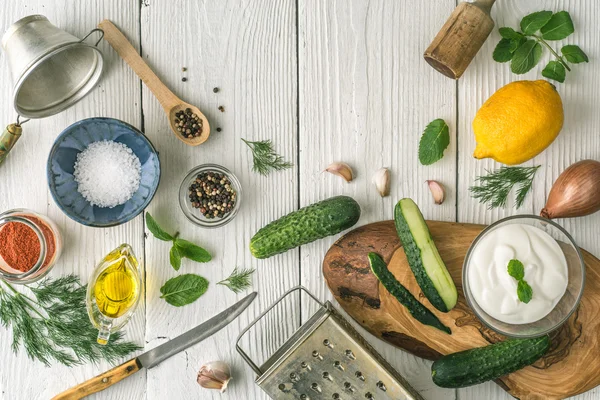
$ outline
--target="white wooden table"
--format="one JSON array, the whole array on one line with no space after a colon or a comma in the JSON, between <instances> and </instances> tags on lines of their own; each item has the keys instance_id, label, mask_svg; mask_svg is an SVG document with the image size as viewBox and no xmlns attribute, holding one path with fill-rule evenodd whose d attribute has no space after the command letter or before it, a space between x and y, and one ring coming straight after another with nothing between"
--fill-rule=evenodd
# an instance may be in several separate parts
<instances>
[{"instance_id":1,"label":"white wooden table","mask_svg":"<svg viewBox=\"0 0 600 400\"><path fill-rule=\"evenodd\" d=\"M321 274L321 259L336 237L328 238L264 261L252 259L247 245L252 235L264 224L297 208L340 193L353 196L364 209L359 225L392 217L393 203L402 196L414 197L428 219L486 224L515 213L539 213L554 179L570 164L584 158L600 159L600 83L598 18L600 13L596 0L499 0L492 13L497 25L517 27L520 16L543 9L570 11L577 31L566 41L580 45L590 57L591 63L574 67L565 84L557 84L567 110L564 130L551 147L526 165L543 165L523 208L488 210L467 194L476 176L498 164L473 159L474 142L470 125L477 109L496 89L513 80L539 78L544 63L523 77L512 75L508 65L495 63L490 56L499 36L495 30L463 77L456 83L433 70L423 60L422 53L455 6L455 0L239 0L235 1L135 0L3 0L0 16L0 31L27 14L44 14L57 26L82 37L105 17L115 21L157 73L180 97L202 108L213 126L211 140L196 149L184 146L170 131L159 103L105 42L99 44L106 60L105 75L97 89L75 106L59 115L25 124L23 137L0 170L0 211L23 206L48 215L61 227L65 237L64 253L52 276L74 272L86 281L98 259L122 242L129 242L143 261L146 275L146 301L127 328L128 337L149 349L191 328L243 297L215 284L193 305L175 309L159 298L159 287L176 273L168 264L168 245L148 236L141 216L124 225L104 230L85 227L67 218L54 203L46 186L46 157L56 136L68 125L91 116L118 118L141 128L159 150L162 169L161 185L148 210L168 229L205 246L215 258L208 266L185 262L180 273L196 272L217 283L237 265L257 267L254 286L259 298L240 318L206 341L91 398L97 399L265 399L251 372L234 350L234 341L241 329L288 288L301 283L322 299L332 299ZM195 165L212 162L228 167L240 178L244 189L242 209L233 223L211 232L195 227L184 218L176 199L181 178ZM107 363L70 368L58 365L48 368L10 350L11 334L0 327L0 399L7 400L46 399L109 368ZM511 398L492 382L462 390L438 389L430 380L430 363L387 345L362 330L366 337L427 399L507 399ZM436 118L444 118L451 127L451 143L441 161L427 168L420 165L417 158L418 140L426 124ZM280 153L296 167L264 178L250 171L251 155L240 139L272 139ZM234 380L226 395L201 389L194 380L203 362L224 359L234 367ZM600 257L600 212L592 217L560 221L583 247ZM278 317L288 319L266 334L272 342L289 334L313 309L297 302ZM15 121L6 56L0 52L0 123ZM383 166L391 168L393 179L390 198L380 199L371 182L372 172ZM358 178L350 184L321 171L332 161L344 160L353 166ZM441 207L434 204L424 180L437 179L448 188L448 198ZM255 338L248 342L258 356L264 357L274 346ZM599 399L599 388L576 398Z\"/></svg>"}]
</instances>

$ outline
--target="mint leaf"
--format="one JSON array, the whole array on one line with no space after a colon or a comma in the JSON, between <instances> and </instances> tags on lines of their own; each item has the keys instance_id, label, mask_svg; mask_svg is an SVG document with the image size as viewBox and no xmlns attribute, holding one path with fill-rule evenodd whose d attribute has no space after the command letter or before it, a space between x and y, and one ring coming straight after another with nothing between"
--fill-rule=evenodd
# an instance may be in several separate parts
<instances>
[{"instance_id":1,"label":"mint leaf","mask_svg":"<svg viewBox=\"0 0 600 400\"><path fill-rule=\"evenodd\" d=\"M430 165L441 159L444 151L448 146L450 142L449 127L443 119L436 119L427 125L420 140L418 153L420 161L422 165Z\"/></svg>"},{"instance_id":2,"label":"mint leaf","mask_svg":"<svg viewBox=\"0 0 600 400\"><path fill-rule=\"evenodd\" d=\"M526 304L530 302L532 298L533 293L532 289L528 283L524 280L519 280L517 289L517 293L519 300Z\"/></svg>"},{"instance_id":3,"label":"mint leaf","mask_svg":"<svg viewBox=\"0 0 600 400\"><path fill-rule=\"evenodd\" d=\"M540 12L535 12L526 16L521 20L520 27L522 32L526 35L531 35L535 33L539 30L549 22L553 14L551 11L538 11Z\"/></svg>"},{"instance_id":4,"label":"mint leaf","mask_svg":"<svg viewBox=\"0 0 600 400\"><path fill-rule=\"evenodd\" d=\"M174 306L179 307L189 304L195 301L206 292L209 282L204 277L193 274L186 274L170 279L161 287L160 291L162 295L160 297L164 299L170 304Z\"/></svg>"},{"instance_id":5,"label":"mint leaf","mask_svg":"<svg viewBox=\"0 0 600 400\"><path fill-rule=\"evenodd\" d=\"M564 39L574 32L574 26L571 18L569 13L565 11L554 13L550 19L540 30L542 38L546 40L560 40Z\"/></svg>"},{"instance_id":6,"label":"mint leaf","mask_svg":"<svg viewBox=\"0 0 600 400\"><path fill-rule=\"evenodd\" d=\"M522 280L524 277L524 265L520 261L516 259L511 259L513 260L510 260L507 267L508 273L509 275L518 281Z\"/></svg>"},{"instance_id":7,"label":"mint leaf","mask_svg":"<svg viewBox=\"0 0 600 400\"><path fill-rule=\"evenodd\" d=\"M501 27L503 28L499 28L499 32L502 38L507 39L517 39L517 40L523 37L522 33L517 32L513 29L509 27Z\"/></svg>"},{"instance_id":8,"label":"mint leaf","mask_svg":"<svg viewBox=\"0 0 600 400\"><path fill-rule=\"evenodd\" d=\"M576 45L567 45L561 48L561 52L568 62L575 63L589 62L588 56Z\"/></svg>"},{"instance_id":9,"label":"mint leaf","mask_svg":"<svg viewBox=\"0 0 600 400\"><path fill-rule=\"evenodd\" d=\"M177 249L181 256L190 259L194 261L203 263L208 262L212 259L211 255L204 249L188 241L181 239L176 239L174 245Z\"/></svg>"},{"instance_id":10,"label":"mint leaf","mask_svg":"<svg viewBox=\"0 0 600 400\"><path fill-rule=\"evenodd\" d=\"M146 212L146 225L148 229L157 239L165 241L172 241L173 237L162 229L154 219L149 212Z\"/></svg>"},{"instance_id":11,"label":"mint leaf","mask_svg":"<svg viewBox=\"0 0 600 400\"><path fill-rule=\"evenodd\" d=\"M550 61L546 67L542 71L542 75L547 78L555 80L563 84L566 75L566 71L562 63L555 61Z\"/></svg>"},{"instance_id":12,"label":"mint leaf","mask_svg":"<svg viewBox=\"0 0 600 400\"><path fill-rule=\"evenodd\" d=\"M542 50L541 46L537 41L529 39L514 52L511 64L511 69L514 74L523 74L531 70L539 61L542 54Z\"/></svg>"},{"instance_id":13,"label":"mint leaf","mask_svg":"<svg viewBox=\"0 0 600 400\"><path fill-rule=\"evenodd\" d=\"M173 245L170 251L170 263L173 268L177 271L180 269L181 265L181 255L175 245Z\"/></svg>"},{"instance_id":14,"label":"mint leaf","mask_svg":"<svg viewBox=\"0 0 600 400\"><path fill-rule=\"evenodd\" d=\"M503 37L497 45L493 52L493 59L497 62L504 63L502 62L507 62L511 60L513 56L512 52L510 51L512 40L504 38Z\"/></svg>"},{"instance_id":15,"label":"mint leaf","mask_svg":"<svg viewBox=\"0 0 600 400\"><path fill-rule=\"evenodd\" d=\"M524 37L519 38L521 39L513 39L511 40L510 49L509 49L511 53L513 53L523 44L528 40Z\"/></svg>"}]
</instances>

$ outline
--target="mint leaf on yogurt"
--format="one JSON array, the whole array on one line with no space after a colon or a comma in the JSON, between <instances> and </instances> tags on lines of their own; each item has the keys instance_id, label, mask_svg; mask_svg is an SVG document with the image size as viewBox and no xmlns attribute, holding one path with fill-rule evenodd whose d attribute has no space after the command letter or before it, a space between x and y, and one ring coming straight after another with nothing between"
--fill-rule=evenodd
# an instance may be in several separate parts
<instances>
[{"instance_id":1,"label":"mint leaf on yogurt","mask_svg":"<svg viewBox=\"0 0 600 400\"><path fill-rule=\"evenodd\" d=\"M509 261L507 269L509 275L518 281L519 281L523 280L524 276L524 265L520 261L516 259L513 259Z\"/></svg>"},{"instance_id":2,"label":"mint leaf on yogurt","mask_svg":"<svg viewBox=\"0 0 600 400\"><path fill-rule=\"evenodd\" d=\"M531 287L524 279L518 281L517 293L519 300L525 303L529 303L532 298L533 293Z\"/></svg>"},{"instance_id":3,"label":"mint leaf on yogurt","mask_svg":"<svg viewBox=\"0 0 600 400\"><path fill-rule=\"evenodd\" d=\"M509 261L507 268L508 274L515 279L518 283L517 290L517 294L520 301L527 304L531 301L533 294L532 288L524 279L524 266L522 262L516 259L513 259Z\"/></svg>"}]
</instances>

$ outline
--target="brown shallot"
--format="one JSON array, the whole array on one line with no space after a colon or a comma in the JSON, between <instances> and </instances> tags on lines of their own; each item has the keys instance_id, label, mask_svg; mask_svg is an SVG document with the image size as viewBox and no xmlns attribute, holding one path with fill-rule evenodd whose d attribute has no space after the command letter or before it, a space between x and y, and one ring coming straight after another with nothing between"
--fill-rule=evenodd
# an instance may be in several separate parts
<instances>
[{"instance_id":1,"label":"brown shallot","mask_svg":"<svg viewBox=\"0 0 600 400\"><path fill-rule=\"evenodd\" d=\"M551 189L547 202L541 213L542 217L551 219L556 218L561 218L578 217L588 215L600 210L600 162L593 160L584 160L576 163L567 168L558 178Z\"/></svg>"}]
</instances>

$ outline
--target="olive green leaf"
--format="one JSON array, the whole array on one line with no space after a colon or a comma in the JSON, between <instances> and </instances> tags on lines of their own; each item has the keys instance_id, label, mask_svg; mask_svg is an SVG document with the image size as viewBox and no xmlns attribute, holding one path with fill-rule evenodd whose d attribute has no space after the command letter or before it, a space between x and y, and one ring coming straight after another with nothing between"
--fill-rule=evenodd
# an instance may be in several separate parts
<instances>
[{"instance_id":1,"label":"olive green leaf","mask_svg":"<svg viewBox=\"0 0 600 400\"><path fill-rule=\"evenodd\" d=\"M535 33L539 30L549 22L553 14L551 11L538 11L540 12L535 12L526 16L522 19L520 24L521 30L525 35L531 35Z\"/></svg>"},{"instance_id":2,"label":"olive green leaf","mask_svg":"<svg viewBox=\"0 0 600 400\"><path fill-rule=\"evenodd\" d=\"M575 63L589 62L589 58L583 50L576 45L567 45L561 48L561 52L568 62Z\"/></svg>"},{"instance_id":3,"label":"olive green leaf","mask_svg":"<svg viewBox=\"0 0 600 400\"><path fill-rule=\"evenodd\" d=\"M181 255L178 249L175 245L173 245L170 251L170 263L173 268L177 271L180 269L181 265Z\"/></svg>"},{"instance_id":4,"label":"olive green leaf","mask_svg":"<svg viewBox=\"0 0 600 400\"><path fill-rule=\"evenodd\" d=\"M165 241L172 241L173 237L162 229L148 211L146 213L146 225L148 229L157 239Z\"/></svg>"},{"instance_id":5,"label":"olive green leaf","mask_svg":"<svg viewBox=\"0 0 600 400\"><path fill-rule=\"evenodd\" d=\"M513 56L513 54L510 50L512 42L513 41L509 39L503 38L499 42L493 52L493 59L498 62L507 62L511 60Z\"/></svg>"},{"instance_id":6,"label":"olive green leaf","mask_svg":"<svg viewBox=\"0 0 600 400\"><path fill-rule=\"evenodd\" d=\"M203 248L183 239L175 239L174 245L177 249L180 255L183 257L190 259L194 261L203 263L208 262L212 259L211 255Z\"/></svg>"},{"instance_id":7,"label":"olive green leaf","mask_svg":"<svg viewBox=\"0 0 600 400\"><path fill-rule=\"evenodd\" d=\"M443 119L436 119L427 125L420 140L418 153L420 161L422 165L430 165L441 159L444 151L448 146L450 142L449 127Z\"/></svg>"},{"instance_id":8,"label":"olive green leaf","mask_svg":"<svg viewBox=\"0 0 600 400\"><path fill-rule=\"evenodd\" d=\"M542 38L546 40L560 40L564 39L574 32L574 26L571 18L569 13L565 11L561 11L552 15L550 19L540 30Z\"/></svg>"},{"instance_id":9,"label":"olive green leaf","mask_svg":"<svg viewBox=\"0 0 600 400\"><path fill-rule=\"evenodd\" d=\"M561 83L563 83L565 79L566 75L566 71L564 65L557 61L550 61L546 67L542 71L542 75L547 78L555 80Z\"/></svg>"},{"instance_id":10,"label":"olive green leaf","mask_svg":"<svg viewBox=\"0 0 600 400\"><path fill-rule=\"evenodd\" d=\"M509 27L501 27L500 29L499 27L499 32L502 38L509 39L517 39L517 40L523 37L522 33L517 32L513 29Z\"/></svg>"},{"instance_id":11,"label":"olive green leaf","mask_svg":"<svg viewBox=\"0 0 600 400\"><path fill-rule=\"evenodd\" d=\"M530 302L532 298L533 292L531 286L524 280L519 280L517 288L517 293L519 300L526 304Z\"/></svg>"},{"instance_id":12,"label":"olive green leaf","mask_svg":"<svg viewBox=\"0 0 600 400\"><path fill-rule=\"evenodd\" d=\"M509 275L518 281L523 279L524 277L524 266L521 261L517 260L518 259L514 259L510 260L507 267L508 273Z\"/></svg>"},{"instance_id":13,"label":"olive green leaf","mask_svg":"<svg viewBox=\"0 0 600 400\"><path fill-rule=\"evenodd\" d=\"M174 306L179 307L189 304L195 301L207 291L209 282L204 277L193 274L185 274L168 280L160 289L161 297L168 303Z\"/></svg>"},{"instance_id":14,"label":"olive green leaf","mask_svg":"<svg viewBox=\"0 0 600 400\"><path fill-rule=\"evenodd\" d=\"M514 74L523 74L531 70L539 61L542 54L542 50L541 46L537 41L529 39L514 52L511 64L511 69Z\"/></svg>"},{"instance_id":15,"label":"olive green leaf","mask_svg":"<svg viewBox=\"0 0 600 400\"><path fill-rule=\"evenodd\" d=\"M521 39L513 39L511 40L510 49L509 49L511 53L513 53L523 44L528 40L524 37L519 38Z\"/></svg>"}]
</instances>

